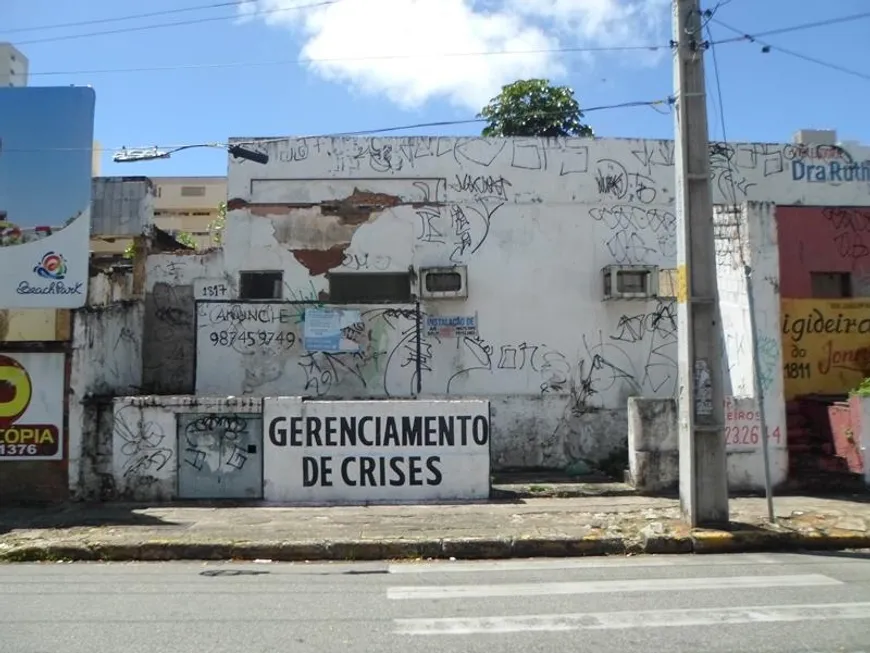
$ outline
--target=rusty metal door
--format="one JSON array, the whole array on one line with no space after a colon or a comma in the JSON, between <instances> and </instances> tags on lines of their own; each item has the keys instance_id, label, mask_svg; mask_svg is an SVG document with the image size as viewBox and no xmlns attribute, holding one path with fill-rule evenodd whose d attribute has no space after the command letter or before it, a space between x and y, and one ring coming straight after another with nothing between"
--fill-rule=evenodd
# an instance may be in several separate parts
<instances>
[{"instance_id":1,"label":"rusty metal door","mask_svg":"<svg viewBox=\"0 0 870 653\"><path fill-rule=\"evenodd\" d=\"M263 495L263 462L262 458L263 426L262 418L259 414L247 413L191 413L178 415L177 427L178 443L178 496L182 499L260 499Z\"/></svg>"}]
</instances>

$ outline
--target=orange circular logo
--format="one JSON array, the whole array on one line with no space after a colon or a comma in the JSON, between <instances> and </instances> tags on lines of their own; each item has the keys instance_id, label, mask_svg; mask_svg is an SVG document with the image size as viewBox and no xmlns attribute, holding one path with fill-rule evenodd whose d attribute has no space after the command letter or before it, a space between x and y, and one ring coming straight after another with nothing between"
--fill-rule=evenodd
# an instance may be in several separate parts
<instances>
[{"instance_id":1,"label":"orange circular logo","mask_svg":"<svg viewBox=\"0 0 870 653\"><path fill-rule=\"evenodd\" d=\"M26 370L18 361L7 356L0 355L0 427L9 428L21 417L28 408L32 395L32 385L30 377Z\"/></svg>"}]
</instances>

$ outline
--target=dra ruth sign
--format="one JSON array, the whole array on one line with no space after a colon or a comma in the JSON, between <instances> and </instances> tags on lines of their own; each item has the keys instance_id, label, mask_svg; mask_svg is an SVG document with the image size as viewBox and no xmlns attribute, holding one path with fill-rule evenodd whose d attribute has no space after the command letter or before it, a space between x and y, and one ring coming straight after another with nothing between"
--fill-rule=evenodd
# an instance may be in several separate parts
<instances>
[{"instance_id":1,"label":"dra ruth sign","mask_svg":"<svg viewBox=\"0 0 870 653\"><path fill-rule=\"evenodd\" d=\"M278 502L312 504L389 502L402 503L453 500L479 500L488 498L490 489L490 410L488 401L476 400L437 401L412 400L356 401L303 401L298 397L264 399L265 456L264 467L265 499Z\"/></svg>"},{"instance_id":2,"label":"dra ruth sign","mask_svg":"<svg viewBox=\"0 0 870 653\"><path fill-rule=\"evenodd\" d=\"M62 441L64 400L64 355L60 353L0 353L0 462L16 460L57 460L63 457Z\"/></svg>"},{"instance_id":3,"label":"dra ruth sign","mask_svg":"<svg viewBox=\"0 0 870 653\"><path fill-rule=\"evenodd\" d=\"M73 309L86 304L90 249L90 216L95 95L90 87L65 87L28 87L0 88L0 279L0 308L34 308Z\"/></svg>"}]
</instances>

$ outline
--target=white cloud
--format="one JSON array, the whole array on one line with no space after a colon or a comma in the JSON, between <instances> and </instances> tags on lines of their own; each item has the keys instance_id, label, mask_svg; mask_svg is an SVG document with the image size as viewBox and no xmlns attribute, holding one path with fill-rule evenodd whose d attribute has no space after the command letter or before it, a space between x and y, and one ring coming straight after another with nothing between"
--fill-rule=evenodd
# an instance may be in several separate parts
<instances>
[{"instance_id":1,"label":"white cloud","mask_svg":"<svg viewBox=\"0 0 870 653\"><path fill-rule=\"evenodd\" d=\"M437 97L476 112L505 84L524 77L557 77L565 72L563 56L546 51L562 47L627 45L666 41L662 27L667 20L670 0L342 0L327 6L292 9L302 4L313 4L315 0L249 0L239 11L248 20L261 19L271 26L289 28L302 37L301 58L311 60L309 67L324 78L348 84L366 93L384 95L398 105L411 109ZM522 55L446 56L457 53L507 51L539 51Z\"/></svg>"}]
</instances>

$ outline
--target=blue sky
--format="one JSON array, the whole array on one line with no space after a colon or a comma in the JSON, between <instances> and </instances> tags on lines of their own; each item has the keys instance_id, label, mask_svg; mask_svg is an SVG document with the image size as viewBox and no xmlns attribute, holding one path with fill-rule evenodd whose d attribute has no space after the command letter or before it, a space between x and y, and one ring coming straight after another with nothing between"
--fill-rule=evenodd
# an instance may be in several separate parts
<instances>
[{"instance_id":1,"label":"blue sky","mask_svg":"<svg viewBox=\"0 0 870 653\"><path fill-rule=\"evenodd\" d=\"M209 0L154 0L144 3L127 0L1 0L0 39L14 42L31 60L31 85L92 85L97 93L96 138L106 147L164 146L225 140L232 136L271 136L323 134L474 117L476 110L501 84L520 77L545 76L573 87L581 104L587 107L666 98L672 91L671 59L668 50L554 53L545 50L666 44L670 37L669 0L344 0L312 7L318 0L250 0L244 7L226 6L120 22L106 22L59 29L27 29L68 22L82 22L207 5ZM763 54L761 45L743 41L716 47L728 140L788 141L798 128L836 128L841 139L870 143L867 111L870 80L845 74L775 50ZM867 11L868 0L723 0L714 18L748 34ZM848 23L765 37L764 42L870 75L870 17ZM673 117L648 108L593 111L586 117L599 136L667 138L673 134ZM103 159L102 174L147 175L226 174L226 156L218 150L191 150L164 161L114 165L107 154ZM402 131L407 134L475 134L478 124ZM68 39L70 35L185 21L206 22ZM721 138L721 108L711 93L710 137ZM444 54L505 50L538 50L527 55L448 56ZM734 36L717 22L709 23L714 41ZM713 60L708 55L708 82L713 90ZM298 64L301 55L318 62ZM718 0L707 0L705 8L712 9Z\"/></svg>"},{"instance_id":2,"label":"blue sky","mask_svg":"<svg viewBox=\"0 0 870 653\"><path fill-rule=\"evenodd\" d=\"M0 198L0 209L7 211L7 220L20 227L61 226L87 206L91 191L90 185L91 157L88 147L93 137L94 93L88 88L63 88L19 89L0 90Z\"/></svg>"}]
</instances>

